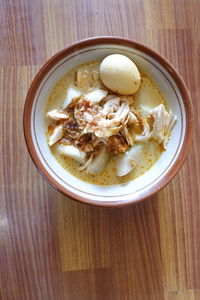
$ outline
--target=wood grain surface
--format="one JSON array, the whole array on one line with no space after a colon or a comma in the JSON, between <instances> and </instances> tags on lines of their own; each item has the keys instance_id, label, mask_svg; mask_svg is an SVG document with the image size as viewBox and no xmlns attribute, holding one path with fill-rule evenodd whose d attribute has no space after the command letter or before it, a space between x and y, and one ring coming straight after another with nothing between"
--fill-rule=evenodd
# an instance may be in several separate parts
<instances>
[{"instance_id":1,"label":"wood grain surface","mask_svg":"<svg viewBox=\"0 0 200 300\"><path fill-rule=\"evenodd\" d=\"M200 300L200 153L199 149L200 129L200 0L33 0L0 0L0 180L0 299L7 300L63 300L107 300L136 299L149 300L182 299ZM192 97L195 113L195 126L192 146L185 164L179 173L169 185L153 197L139 204L123 208L98 208L81 204L65 197L55 190L39 175L28 154L24 140L22 123L23 107L28 87L42 64L59 50L80 39L100 35L113 35L127 37L146 44L166 57L176 68L184 79Z\"/></svg>"}]
</instances>

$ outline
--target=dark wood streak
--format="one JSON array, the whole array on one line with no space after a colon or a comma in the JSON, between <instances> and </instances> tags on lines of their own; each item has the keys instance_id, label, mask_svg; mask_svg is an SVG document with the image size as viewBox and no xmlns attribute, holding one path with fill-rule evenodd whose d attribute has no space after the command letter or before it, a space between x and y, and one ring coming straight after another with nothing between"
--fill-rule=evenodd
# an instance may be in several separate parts
<instances>
[{"instance_id":1,"label":"dark wood streak","mask_svg":"<svg viewBox=\"0 0 200 300\"><path fill-rule=\"evenodd\" d=\"M199 146L200 134L200 122L198 117L200 113L200 68L199 1L173 0L122 0L94 1L64 0L15 0L1 0L0 8L0 146L0 299L11 300L36 299L47 300L79 300L126 299L141 300L183 299L200 300L200 294L200 206L199 202L200 164ZM134 39L151 47L167 58L176 68L184 79L192 97L195 115L194 133L191 150L183 167L170 184L156 195L137 205L121 208L97 208L75 202L61 195L48 185L37 172L27 152L23 136L22 123L23 106L28 88L39 67L56 52L80 39L97 35L116 35Z\"/></svg>"}]
</instances>

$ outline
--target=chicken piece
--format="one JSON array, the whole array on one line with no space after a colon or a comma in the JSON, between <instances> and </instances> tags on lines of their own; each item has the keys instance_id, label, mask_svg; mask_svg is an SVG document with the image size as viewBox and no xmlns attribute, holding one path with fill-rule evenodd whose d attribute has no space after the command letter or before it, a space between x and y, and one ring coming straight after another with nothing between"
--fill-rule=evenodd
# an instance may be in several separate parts
<instances>
[{"instance_id":1,"label":"chicken piece","mask_svg":"<svg viewBox=\"0 0 200 300\"><path fill-rule=\"evenodd\" d=\"M103 90L103 89L96 88L96 89L84 95L85 98L92 103L98 103L102 100L107 96L108 92L107 90Z\"/></svg>"},{"instance_id":2,"label":"chicken piece","mask_svg":"<svg viewBox=\"0 0 200 300\"><path fill-rule=\"evenodd\" d=\"M122 131L123 136L125 137L127 142L129 146L133 146L134 142L134 137L129 131L127 127L124 127Z\"/></svg>"},{"instance_id":3,"label":"chicken piece","mask_svg":"<svg viewBox=\"0 0 200 300\"><path fill-rule=\"evenodd\" d=\"M66 120L70 117L62 110L55 109L47 113L47 117L53 120L59 121L57 120Z\"/></svg>"},{"instance_id":4,"label":"chicken piece","mask_svg":"<svg viewBox=\"0 0 200 300\"><path fill-rule=\"evenodd\" d=\"M177 118L171 111L168 113L163 104L160 104L149 112L151 116L152 116L154 120L153 124L153 128L151 133L151 137L158 141L159 144L163 144L164 149L166 149L166 147L169 135L172 129L176 122Z\"/></svg>"},{"instance_id":5,"label":"chicken piece","mask_svg":"<svg viewBox=\"0 0 200 300\"><path fill-rule=\"evenodd\" d=\"M173 128L177 120L177 116L175 115L170 111L169 115L169 119L168 124L165 129L165 137L163 142L163 146L165 150L167 149L167 145L170 133L171 133L171 131Z\"/></svg>"},{"instance_id":6,"label":"chicken piece","mask_svg":"<svg viewBox=\"0 0 200 300\"><path fill-rule=\"evenodd\" d=\"M58 145L58 149L59 153L65 156L68 156L72 158L76 161L82 164L86 163L85 162L86 154L78 149L72 145Z\"/></svg>"},{"instance_id":7,"label":"chicken piece","mask_svg":"<svg viewBox=\"0 0 200 300\"><path fill-rule=\"evenodd\" d=\"M104 105L102 110L101 113L106 116L110 113L114 113L115 112L119 109L120 99L119 97L116 97L108 100L107 99L106 97L107 102Z\"/></svg>"},{"instance_id":8,"label":"chicken piece","mask_svg":"<svg viewBox=\"0 0 200 300\"><path fill-rule=\"evenodd\" d=\"M49 146L51 146L57 142L63 137L64 133L64 125L62 124L60 125L59 125L55 127L53 132L49 139L49 143L48 141Z\"/></svg>"},{"instance_id":9,"label":"chicken piece","mask_svg":"<svg viewBox=\"0 0 200 300\"><path fill-rule=\"evenodd\" d=\"M160 104L160 105L151 110L150 110L149 114L153 116L154 120L153 125L153 129L151 133L151 137L158 141L160 145L163 142L165 133L166 120L166 116L167 110L166 112L165 108L163 104Z\"/></svg>"},{"instance_id":10,"label":"chicken piece","mask_svg":"<svg viewBox=\"0 0 200 300\"><path fill-rule=\"evenodd\" d=\"M116 158L118 159L116 165L116 173L119 177L127 175L129 173L137 166L141 159L142 155L143 146L141 145L135 145L125 152L121 157L122 158Z\"/></svg>"},{"instance_id":11,"label":"chicken piece","mask_svg":"<svg viewBox=\"0 0 200 300\"><path fill-rule=\"evenodd\" d=\"M107 138L106 142L107 148L110 153L115 154L124 153L128 148L129 147L127 142L125 138L123 136L115 135Z\"/></svg>"},{"instance_id":12,"label":"chicken piece","mask_svg":"<svg viewBox=\"0 0 200 300\"><path fill-rule=\"evenodd\" d=\"M111 119L102 118L98 121L98 125L95 130L94 133L97 137L105 138L116 134L127 124L129 117L129 105L124 103L123 103L120 107L116 113L114 113L114 117Z\"/></svg>"},{"instance_id":13,"label":"chicken piece","mask_svg":"<svg viewBox=\"0 0 200 300\"><path fill-rule=\"evenodd\" d=\"M136 135L135 137L135 141L140 142L148 142L149 139L151 135L150 128L150 127L146 119L145 118L141 118L142 125L143 127L143 131L141 135Z\"/></svg>"},{"instance_id":14,"label":"chicken piece","mask_svg":"<svg viewBox=\"0 0 200 300\"><path fill-rule=\"evenodd\" d=\"M74 85L71 84L67 90L66 98L63 105L63 109L67 108L69 105L70 103L71 105L72 101L78 99L81 95L81 91L77 89Z\"/></svg>"},{"instance_id":15,"label":"chicken piece","mask_svg":"<svg viewBox=\"0 0 200 300\"><path fill-rule=\"evenodd\" d=\"M135 107L131 107L130 110L129 115L129 119L127 124L129 125L129 131L133 137L136 134L140 134L142 131L142 121L139 114L134 108Z\"/></svg>"},{"instance_id":16,"label":"chicken piece","mask_svg":"<svg viewBox=\"0 0 200 300\"><path fill-rule=\"evenodd\" d=\"M92 161L87 165L86 172L96 175L96 174L100 174L106 167L110 158L110 156L108 152L107 153L106 148L104 145L96 154L95 152Z\"/></svg>"},{"instance_id":17,"label":"chicken piece","mask_svg":"<svg viewBox=\"0 0 200 300\"><path fill-rule=\"evenodd\" d=\"M134 124L139 123L137 116L132 112L129 112L129 119L128 124L130 125Z\"/></svg>"},{"instance_id":18,"label":"chicken piece","mask_svg":"<svg viewBox=\"0 0 200 300\"><path fill-rule=\"evenodd\" d=\"M87 124L84 129L83 131L84 135L86 133L94 133L97 137L101 138L105 138L116 134L125 126L128 120L129 106L123 103L119 108L117 112L113 113L112 118L107 120L106 111L100 110L101 106L97 106L96 112L94 109L94 104L93 107L92 106L93 110L92 118L89 120L87 120ZM99 113L98 111L99 108Z\"/></svg>"}]
</instances>

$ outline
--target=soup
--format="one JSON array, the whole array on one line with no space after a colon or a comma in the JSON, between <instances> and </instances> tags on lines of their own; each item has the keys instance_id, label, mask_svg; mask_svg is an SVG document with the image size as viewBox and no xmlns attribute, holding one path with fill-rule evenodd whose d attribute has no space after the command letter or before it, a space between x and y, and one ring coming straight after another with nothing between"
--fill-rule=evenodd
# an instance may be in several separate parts
<instances>
[{"instance_id":1,"label":"soup","mask_svg":"<svg viewBox=\"0 0 200 300\"><path fill-rule=\"evenodd\" d=\"M69 71L56 85L53 89L47 102L46 109L45 118L47 126L47 142L49 145L52 153L59 163L69 172L80 179L94 184L103 185L114 185L124 183L134 179L140 176L154 165L160 156L167 148L167 143L172 129L176 121L176 117L172 112L168 112L164 97L150 77L140 70L139 75L139 88L134 94L128 95L122 95L104 85L101 79L100 69L102 62L98 60L80 65Z\"/></svg>"}]
</instances>

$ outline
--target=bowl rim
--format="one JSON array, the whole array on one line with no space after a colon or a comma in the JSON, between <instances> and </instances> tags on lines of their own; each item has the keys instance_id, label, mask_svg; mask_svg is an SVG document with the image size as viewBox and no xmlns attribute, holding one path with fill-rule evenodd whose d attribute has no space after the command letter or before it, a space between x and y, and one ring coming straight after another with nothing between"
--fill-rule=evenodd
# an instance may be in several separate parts
<instances>
[{"instance_id":1,"label":"bowl rim","mask_svg":"<svg viewBox=\"0 0 200 300\"><path fill-rule=\"evenodd\" d=\"M191 141L193 128L193 123L194 119L192 102L187 88L182 78L168 60L147 46L132 40L120 37L112 36L99 36L85 39L77 42L63 49L50 58L42 67L33 79L27 94L24 106L23 119L23 127L26 144L30 155L36 167L42 176L57 190L67 196L82 203L105 207L106 206L110 207L115 206L124 206L139 202L155 194L170 182L182 166L186 158ZM66 56L78 50L91 46L101 44L110 44L118 46L122 45L128 47L141 51L156 60L160 65L166 69L176 83L182 97L186 115L186 128L185 135L182 147L178 156L172 167L158 183L152 186L146 191L142 191L140 195L133 199L129 200L122 200L102 201L89 199L72 192L65 188L57 182L55 178L50 175L41 162L39 157L35 149L31 132L31 115L34 98L42 80L56 64Z\"/></svg>"}]
</instances>

